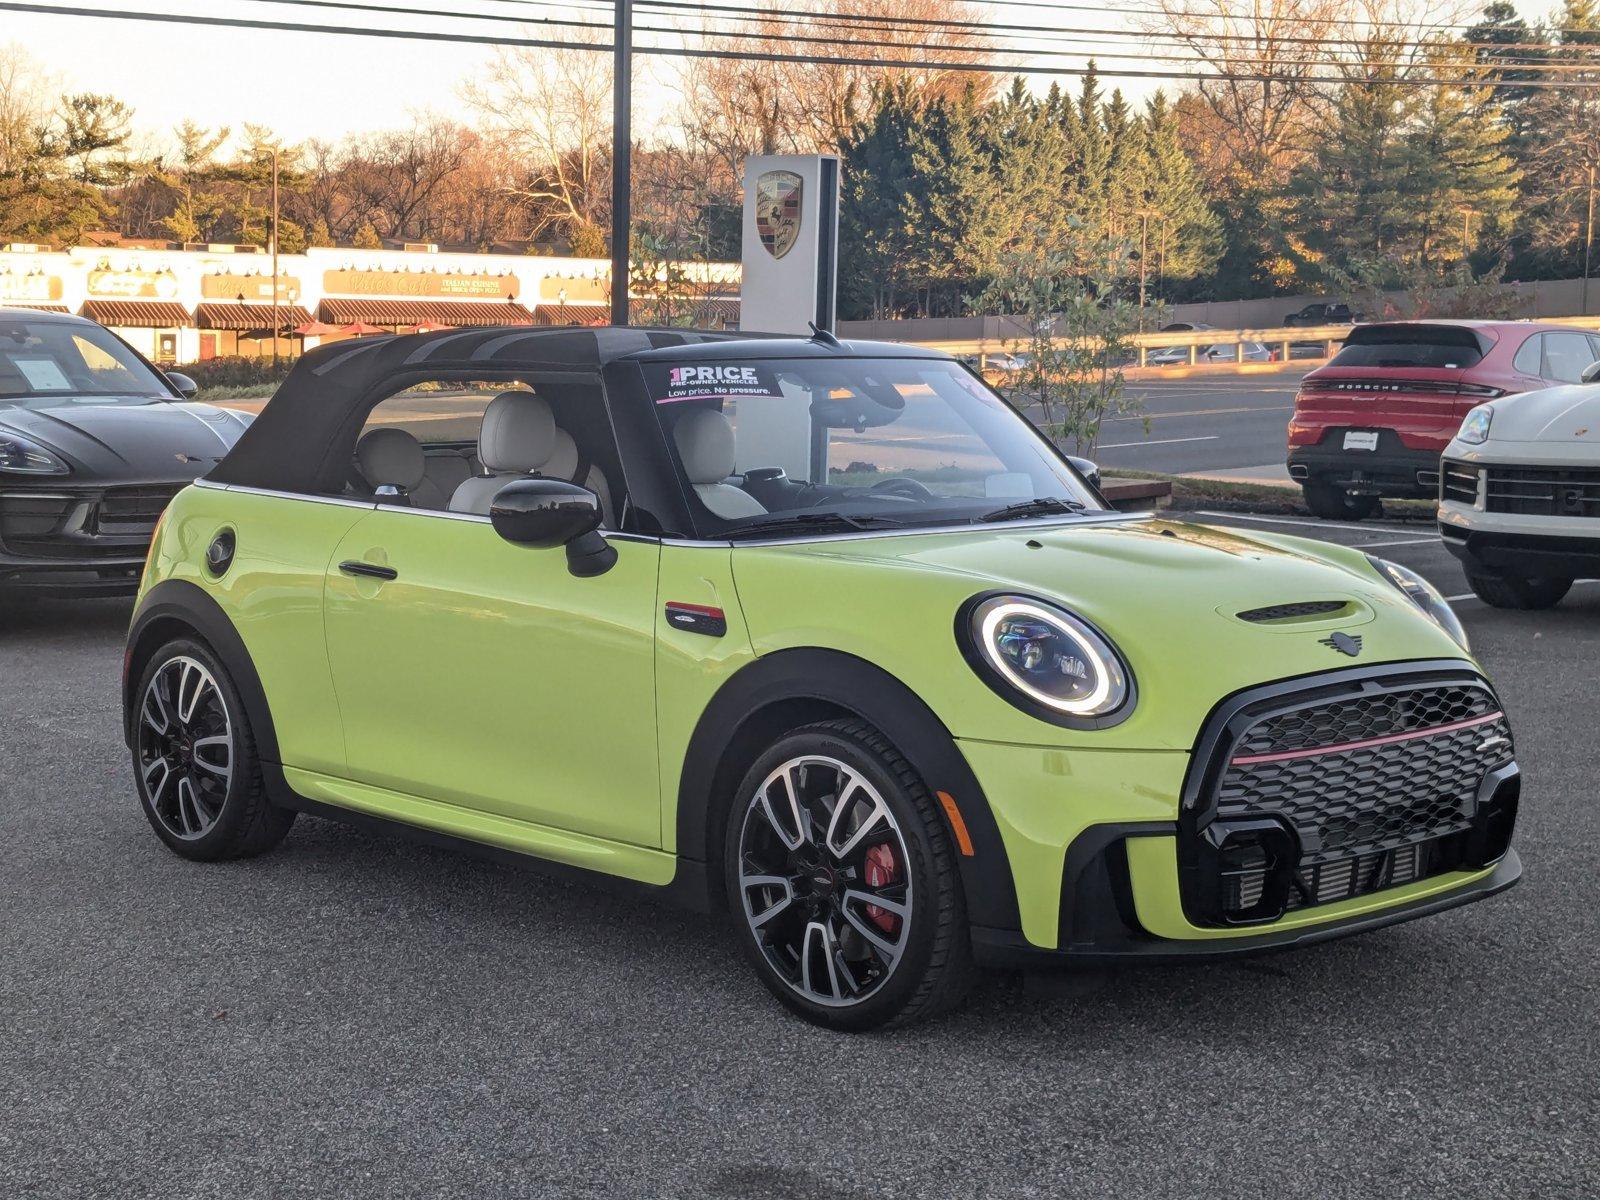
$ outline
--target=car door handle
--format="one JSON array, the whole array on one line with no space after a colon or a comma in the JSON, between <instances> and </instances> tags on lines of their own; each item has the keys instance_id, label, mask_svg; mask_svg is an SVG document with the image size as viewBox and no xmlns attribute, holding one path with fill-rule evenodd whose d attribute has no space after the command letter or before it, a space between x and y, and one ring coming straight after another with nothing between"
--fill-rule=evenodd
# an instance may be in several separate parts
<instances>
[{"instance_id":1,"label":"car door handle","mask_svg":"<svg viewBox=\"0 0 1600 1200\"><path fill-rule=\"evenodd\" d=\"M384 580L395 580L398 576L398 572L393 568L355 560L347 560L339 564L339 570L346 575Z\"/></svg>"}]
</instances>

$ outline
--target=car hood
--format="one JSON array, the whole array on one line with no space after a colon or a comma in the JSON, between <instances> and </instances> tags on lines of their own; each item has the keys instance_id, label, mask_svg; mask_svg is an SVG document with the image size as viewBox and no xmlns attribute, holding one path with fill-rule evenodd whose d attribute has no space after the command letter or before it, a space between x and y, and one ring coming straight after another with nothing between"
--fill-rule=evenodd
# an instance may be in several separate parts
<instances>
[{"instance_id":1,"label":"car hood","mask_svg":"<svg viewBox=\"0 0 1600 1200\"><path fill-rule=\"evenodd\" d=\"M15 431L63 458L78 476L122 482L185 481L210 470L230 449L249 422L247 414L191 402L155 402L147 404L92 404L71 402L42 409L0 405L0 431Z\"/></svg>"},{"instance_id":2,"label":"car hood","mask_svg":"<svg viewBox=\"0 0 1600 1200\"><path fill-rule=\"evenodd\" d=\"M1600 385L1572 385L1534 391L1494 402L1489 441L1554 442L1567 445L1583 444L1600 451Z\"/></svg>"},{"instance_id":3,"label":"car hood","mask_svg":"<svg viewBox=\"0 0 1600 1200\"><path fill-rule=\"evenodd\" d=\"M931 534L822 541L790 546L735 546L734 571L740 602L758 654L796 646L824 646L858 655L898 676L928 701L956 736L1031 744L1187 749L1212 706L1233 692L1269 681L1391 661L1467 657L1460 647L1406 597L1375 574L1359 551L1277 535L1249 533L1163 520L1137 518L1040 526L1017 525ZM1022 593L1063 605L1096 625L1120 648L1135 677L1139 699L1129 718L1109 730L1079 731L1047 724L1000 700L967 668L955 639L956 612L972 596L998 591ZM1239 618L1240 612L1311 601L1338 601L1343 607L1326 615L1262 623ZM1336 630L1361 637L1360 654L1348 656L1324 641Z\"/></svg>"}]
</instances>

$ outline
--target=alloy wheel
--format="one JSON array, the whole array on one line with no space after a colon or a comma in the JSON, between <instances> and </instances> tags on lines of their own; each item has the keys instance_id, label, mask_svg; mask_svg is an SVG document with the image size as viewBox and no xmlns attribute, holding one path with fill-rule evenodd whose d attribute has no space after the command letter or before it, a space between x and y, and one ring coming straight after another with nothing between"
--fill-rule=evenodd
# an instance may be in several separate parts
<instances>
[{"instance_id":1,"label":"alloy wheel","mask_svg":"<svg viewBox=\"0 0 1600 1200\"><path fill-rule=\"evenodd\" d=\"M149 808L172 836L190 842L210 832L221 814L232 777L234 754L232 725L224 695L207 667L192 657L176 656L164 662L151 678L142 697L139 714L137 767Z\"/></svg>"},{"instance_id":2,"label":"alloy wheel","mask_svg":"<svg viewBox=\"0 0 1600 1200\"><path fill-rule=\"evenodd\" d=\"M864 774L830 755L791 758L770 772L748 801L740 834L738 883L742 909L749 928L768 963L789 988L813 1004L838 1008L858 1003L880 990L904 957L913 913L912 881L905 837L885 800Z\"/></svg>"}]
</instances>

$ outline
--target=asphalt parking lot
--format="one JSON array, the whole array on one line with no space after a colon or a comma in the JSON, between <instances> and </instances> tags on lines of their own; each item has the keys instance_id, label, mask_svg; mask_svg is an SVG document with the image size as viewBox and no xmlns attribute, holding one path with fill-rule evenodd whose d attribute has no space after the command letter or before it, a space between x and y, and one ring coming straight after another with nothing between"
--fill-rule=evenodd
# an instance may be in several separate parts
<instances>
[{"instance_id":1,"label":"asphalt parking lot","mask_svg":"<svg viewBox=\"0 0 1600 1200\"><path fill-rule=\"evenodd\" d=\"M141 817L118 731L116 690L126 603L42 604L0 622L0 1197L638 1196L815 1198L1032 1196L1583 1197L1600 1190L1600 895L1593 708L1600 689L1600 585L1584 584L1551 614L1502 613L1467 599L1457 606L1511 713L1527 780L1518 843L1527 870L1523 886L1488 902L1351 940L1251 962L1130 971L1048 991L998 977L953 1018L868 1038L832 1035L783 1017L713 921L303 817L279 852L251 862L200 867L167 853ZM1333 526L1201 517L1360 544L1422 570L1453 596L1466 590L1455 564L1417 524Z\"/></svg>"}]
</instances>

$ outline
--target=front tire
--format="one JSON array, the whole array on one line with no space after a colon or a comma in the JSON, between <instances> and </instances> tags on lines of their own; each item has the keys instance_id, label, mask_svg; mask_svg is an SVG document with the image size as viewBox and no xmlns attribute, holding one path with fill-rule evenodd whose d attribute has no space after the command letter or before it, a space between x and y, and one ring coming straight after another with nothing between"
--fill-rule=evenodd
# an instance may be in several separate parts
<instances>
[{"instance_id":1,"label":"front tire","mask_svg":"<svg viewBox=\"0 0 1600 1200\"><path fill-rule=\"evenodd\" d=\"M1306 505L1312 514L1322 519L1335 520L1357 521L1378 516L1383 511L1380 497L1353 494L1335 485L1307 483L1303 485L1303 493Z\"/></svg>"},{"instance_id":2,"label":"front tire","mask_svg":"<svg viewBox=\"0 0 1600 1200\"><path fill-rule=\"evenodd\" d=\"M195 861L215 861L257 855L277 845L287 833L297 814L269 802L248 716L226 669L205 644L183 637L163 645L146 664L138 683L132 754L136 784L145 815L159 838L175 853Z\"/></svg>"},{"instance_id":3,"label":"front tire","mask_svg":"<svg viewBox=\"0 0 1600 1200\"><path fill-rule=\"evenodd\" d=\"M1517 610L1539 610L1551 608L1566 596L1574 580L1565 578L1530 578L1482 575L1469 573L1467 577L1470 588L1481 600L1494 607Z\"/></svg>"},{"instance_id":4,"label":"front tire","mask_svg":"<svg viewBox=\"0 0 1600 1200\"><path fill-rule=\"evenodd\" d=\"M740 944L763 982L786 1007L809 1021L835 1030L858 1031L917 1020L957 1006L970 988L973 971L965 902L952 848L932 795L907 761L878 731L858 720L841 720L806 726L782 737L755 761L739 787L725 834L725 885Z\"/></svg>"}]
</instances>

